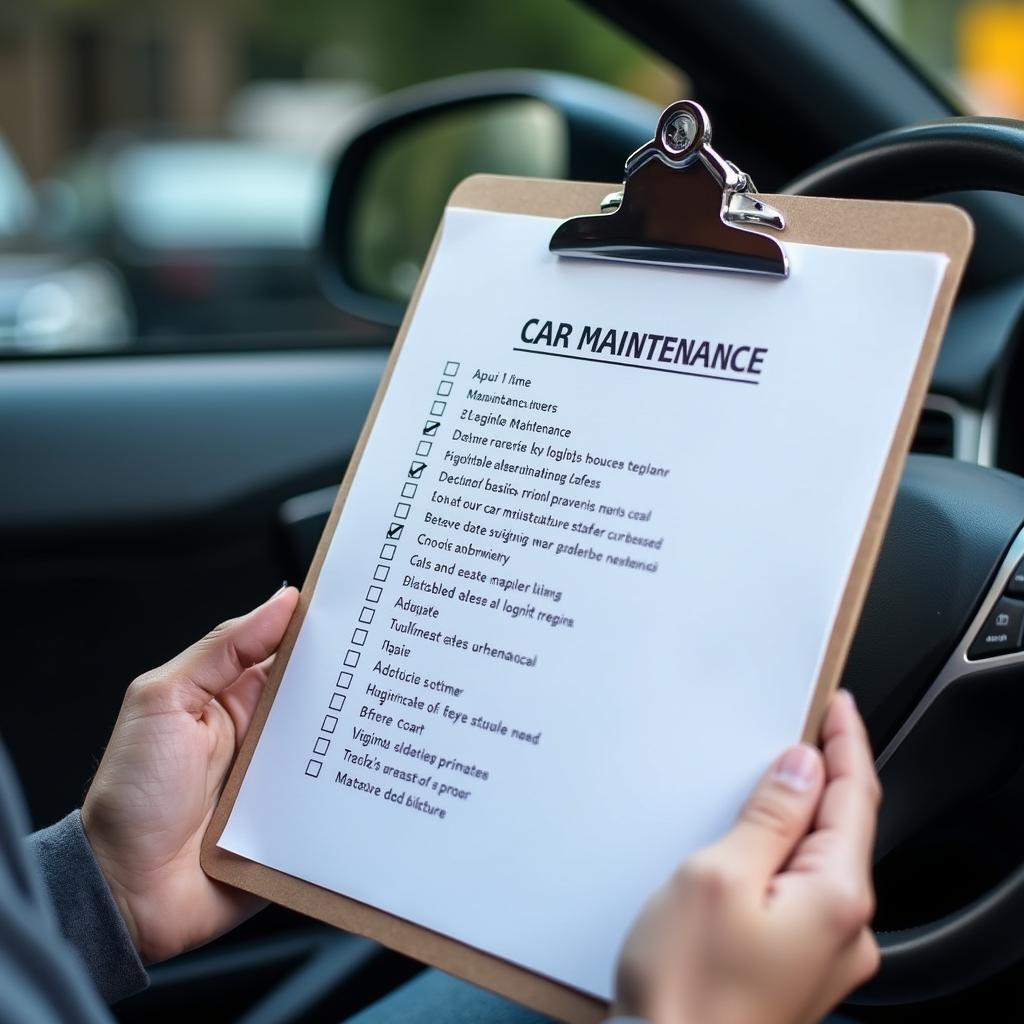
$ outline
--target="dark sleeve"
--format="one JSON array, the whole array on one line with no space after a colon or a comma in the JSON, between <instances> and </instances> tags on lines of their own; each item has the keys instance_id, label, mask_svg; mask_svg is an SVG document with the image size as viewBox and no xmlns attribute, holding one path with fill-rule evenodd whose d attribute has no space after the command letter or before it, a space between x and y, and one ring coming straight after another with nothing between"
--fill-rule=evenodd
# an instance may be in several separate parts
<instances>
[{"instance_id":1,"label":"dark sleeve","mask_svg":"<svg viewBox=\"0 0 1024 1024\"><path fill-rule=\"evenodd\" d=\"M76 810L61 821L28 837L30 855L38 865L61 931L78 953L101 996L110 1003L140 991L148 986L148 976L133 944L124 921L94 855L82 825L80 812Z\"/></svg>"},{"instance_id":2,"label":"dark sleeve","mask_svg":"<svg viewBox=\"0 0 1024 1024\"><path fill-rule=\"evenodd\" d=\"M4 746L0 740L0 1021L21 1024L111 1024L111 1018L80 960L62 936L40 872L25 838L28 831L28 816L18 781Z\"/></svg>"}]
</instances>

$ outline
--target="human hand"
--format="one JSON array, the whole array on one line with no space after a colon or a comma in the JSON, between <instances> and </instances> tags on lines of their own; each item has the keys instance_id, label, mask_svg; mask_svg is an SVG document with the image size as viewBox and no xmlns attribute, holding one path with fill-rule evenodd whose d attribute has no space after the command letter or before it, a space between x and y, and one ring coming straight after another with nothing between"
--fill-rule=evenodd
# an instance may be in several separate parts
<instances>
[{"instance_id":1,"label":"human hand","mask_svg":"<svg viewBox=\"0 0 1024 1024\"><path fill-rule=\"evenodd\" d=\"M129 686L110 740L81 810L84 829L142 960L157 962L204 943L233 928L261 907L261 900L209 879L200 866L201 844L230 765L247 730L266 681L269 665L294 611L298 594L294 588L283 588L265 603L242 617L229 620L168 663L139 677Z\"/></svg>"},{"instance_id":2,"label":"human hand","mask_svg":"<svg viewBox=\"0 0 1024 1024\"><path fill-rule=\"evenodd\" d=\"M660 1024L815 1024L852 990L876 973L879 951L868 925L874 913L871 858L880 792L866 731L851 696L843 691L832 701L822 729L823 753L804 744L788 750L758 784L731 831L723 839L693 856L645 909L626 942L620 959L616 1013L641 1017Z\"/></svg>"}]
</instances>

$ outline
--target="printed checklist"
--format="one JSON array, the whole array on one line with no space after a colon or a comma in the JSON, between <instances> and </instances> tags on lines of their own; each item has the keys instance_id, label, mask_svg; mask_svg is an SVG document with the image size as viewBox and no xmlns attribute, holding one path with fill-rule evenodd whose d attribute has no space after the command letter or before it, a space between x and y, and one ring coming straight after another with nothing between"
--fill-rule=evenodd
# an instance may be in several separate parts
<instances>
[{"instance_id":1,"label":"printed checklist","mask_svg":"<svg viewBox=\"0 0 1024 1024\"><path fill-rule=\"evenodd\" d=\"M328 712L342 712L345 707L346 691L350 689L369 635L383 591L381 584L387 581L410 515L419 484L429 466L426 460L431 454L434 441L421 439L415 442L413 454L416 458L410 463L406 479L400 487L399 498L384 532L383 541L372 576L373 581L366 593L365 602L358 615L358 625L352 630L350 644L343 657L343 667L337 678L335 692L329 696ZM338 715L326 713L312 748L314 756L306 761L305 775L314 779L319 779L340 719ZM422 438L437 438L447 406L447 402L432 400L422 430ZM462 364L458 361L446 361L434 394L447 397L451 395L455 378Z\"/></svg>"},{"instance_id":2,"label":"printed checklist","mask_svg":"<svg viewBox=\"0 0 1024 1024\"><path fill-rule=\"evenodd\" d=\"M376 936L390 936L396 918L605 1000L611 995L616 955L640 905L686 856L723 834L765 766L801 733L884 470L949 260L935 253L786 245L795 272L787 281L554 257L548 247L556 224L545 218L449 208L434 256L326 542L288 659L218 844L221 849L319 888L302 890L306 908L329 907L332 892L391 916ZM754 565L779 593L738 622L736 584Z\"/></svg>"}]
</instances>

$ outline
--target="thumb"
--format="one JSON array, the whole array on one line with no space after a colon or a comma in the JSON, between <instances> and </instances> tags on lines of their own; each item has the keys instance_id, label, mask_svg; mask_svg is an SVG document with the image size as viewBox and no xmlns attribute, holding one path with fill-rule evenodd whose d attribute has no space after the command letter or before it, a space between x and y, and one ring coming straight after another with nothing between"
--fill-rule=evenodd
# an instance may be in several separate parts
<instances>
[{"instance_id":1,"label":"thumb","mask_svg":"<svg viewBox=\"0 0 1024 1024\"><path fill-rule=\"evenodd\" d=\"M235 728L236 748L243 741L267 682L268 676L274 660L273 656L264 662L253 666L246 670L237 681L222 692L218 699L231 717Z\"/></svg>"},{"instance_id":2,"label":"thumb","mask_svg":"<svg viewBox=\"0 0 1024 1024\"><path fill-rule=\"evenodd\" d=\"M174 685L173 700L179 707L198 717L210 701L238 680L247 669L264 661L276 651L294 612L299 592L293 587L283 587L266 602L243 616L226 621L176 657L157 673L158 677L170 680Z\"/></svg>"},{"instance_id":3,"label":"thumb","mask_svg":"<svg viewBox=\"0 0 1024 1024\"><path fill-rule=\"evenodd\" d=\"M764 775L746 802L735 825L720 843L719 848L727 860L735 860L741 875L758 885L766 884L784 866L812 823L823 790L824 774L822 755L817 749L806 744L800 744L788 749Z\"/></svg>"}]
</instances>

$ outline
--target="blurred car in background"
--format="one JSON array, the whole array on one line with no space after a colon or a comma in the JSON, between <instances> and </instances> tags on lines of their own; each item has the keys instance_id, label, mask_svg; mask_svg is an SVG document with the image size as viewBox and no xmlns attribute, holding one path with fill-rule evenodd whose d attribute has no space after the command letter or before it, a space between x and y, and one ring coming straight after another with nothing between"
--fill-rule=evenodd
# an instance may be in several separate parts
<instances>
[{"instance_id":1,"label":"blurred car in background","mask_svg":"<svg viewBox=\"0 0 1024 1024\"><path fill-rule=\"evenodd\" d=\"M119 349L126 345L133 332L133 316L126 288L117 270L101 259L79 255L65 246L53 246L40 231L46 195L36 195L4 141L0 137L0 353L29 354Z\"/></svg>"},{"instance_id":2,"label":"blurred car in background","mask_svg":"<svg viewBox=\"0 0 1024 1024\"><path fill-rule=\"evenodd\" d=\"M108 139L72 161L50 186L61 192L62 210L56 232L69 245L87 247L117 268L127 284L136 313L137 345L144 349L158 338L274 334L336 329L343 316L321 296L310 254L318 241L329 171L320 155L299 148L232 138Z\"/></svg>"}]
</instances>

